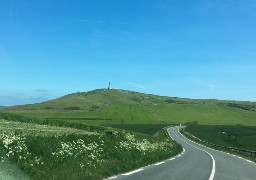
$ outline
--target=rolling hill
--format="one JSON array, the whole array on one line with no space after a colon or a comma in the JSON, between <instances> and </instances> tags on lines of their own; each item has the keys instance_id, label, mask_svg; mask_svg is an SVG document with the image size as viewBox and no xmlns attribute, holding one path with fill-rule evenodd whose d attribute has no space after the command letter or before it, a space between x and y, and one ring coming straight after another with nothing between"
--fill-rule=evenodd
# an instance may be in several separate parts
<instances>
[{"instance_id":1,"label":"rolling hill","mask_svg":"<svg viewBox=\"0 0 256 180\"><path fill-rule=\"evenodd\" d=\"M256 103L252 102L238 101L227 101L211 99L192 99L160 96L123 90L111 89L99 89L94 91L74 93L52 100L41 103L26 105L9 107L0 110L6 112L20 114L28 116L51 120L51 119L58 120L71 121L89 124L97 124L101 125L110 124L164 124L193 122L197 122L200 124L223 125L233 125L237 124L248 125L256 125Z\"/></svg>"}]
</instances>

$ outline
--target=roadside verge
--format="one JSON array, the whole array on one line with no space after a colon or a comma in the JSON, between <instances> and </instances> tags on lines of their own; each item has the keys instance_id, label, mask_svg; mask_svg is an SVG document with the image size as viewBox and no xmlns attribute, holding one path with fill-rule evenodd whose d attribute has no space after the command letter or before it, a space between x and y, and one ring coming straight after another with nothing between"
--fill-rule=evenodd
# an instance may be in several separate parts
<instances>
[{"instance_id":1,"label":"roadside verge","mask_svg":"<svg viewBox=\"0 0 256 180\"><path fill-rule=\"evenodd\" d=\"M183 128L179 130L181 134L190 140L198 144L202 145L211 149L212 149L223 152L229 154L233 154L231 155L236 156L239 158L243 158L248 161L254 163L256 166L256 152L254 151L244 150L236 148L230 147L222 146L207 142L207 141L202 140L186 131L185 128Z\"/></svg>"}]
</instances>

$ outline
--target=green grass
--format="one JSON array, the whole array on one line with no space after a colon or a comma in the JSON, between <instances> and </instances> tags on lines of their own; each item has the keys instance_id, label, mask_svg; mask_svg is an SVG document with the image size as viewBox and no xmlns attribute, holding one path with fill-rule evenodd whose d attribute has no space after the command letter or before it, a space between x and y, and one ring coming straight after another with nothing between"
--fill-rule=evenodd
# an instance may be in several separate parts
<instances>
[{"instance_id":1,"label":"green grass","mask_svg":"<svg viewBox=\"0 0 256 180\"><path fill-rule=\"evenodd\" d=\"M256 120L256 102L235 101L205 100L191 99L159 96L128 91L111 89L113 90L98 89L90 92L76 93L64 96L57 99L41 103L31 105L17 106L0 109L0 117L5 119L29 123L33 122L38 124L42 124L74 128L87 131L96 131L101 134L107 129L98 126L110 127L143 133L146 138L150 140L153 134L157 134L158 138L152 137L156 141L163 139L163 133L155 133L167 124L183 124L196 121L201 125L188 127L188 131L199 138L212 143L244 149L255 150L256 144ZM128 161L128 165L121 163L120 160L111 160L113 154L106 154L110 159L106 165L110 167L116 164L117 168L112 171L107 169L110 173L104 172L102 177L120 172L125 169L127 170L147 164L149 155L145 159L141 159L140 163L131 161ZM124 158L120 156L123 152L117 150L115 155L122 159L129 158L135 160L141 158L134 152L127 152ZM121 139L109 138L109 144L119 141ZM63 169L69 168L64 166L57 169L65 176ZM91 137L87 140L93 142L98 140ZM138 138L142 137L142 134L135 133ZM88 174L95 172L94 171L84 171ZM7 118L3 116L3 112L12 114L6 114ZM76 177L86 177L81 174ZM149 158L151 162L157 160ZM48 139L49 142L56 143ZM68 139L63 139L63 141L68 141ZM112 147L105 146L110 149Z\"/></svg>"},{"instance_id":2,"label":"green grass","mask_svg":"<svg viewBox=\"0 0 256 180\"><path fill-rule=\"evenodd\" d=\"M249 125L256 125L255 118L256 120L256 112L252 111L248 111L240 109L217 104L163 104L155 107L156 113L165 121L171 121L174 123L183 123L189 121L197 121L201 124L228 125L234 125L238 124Z\"/></svg>"},{"instance_id":3,"label":"green grass","mask_svg":"<svg viewBox=\"0 0 256 180\"><path fill-rule=\"evenodd\" d=\"M238 124L252 126L256 126L256 110L255 112L256 103L250 102L219 101L217 100L198 100L166 97L139 93L121 90L105 90L101 89L84 93L76 93L65 96L58 99L32 105L17 106L1 109L0 111L24 115L29 117L36 118L60 120L70 121L78 123L99 125L104 124L175 124L184 123L190 121L197 121L201 124L210 125L234 125Z\"/></svg>"},{"instance_id":4,"label":"green grass","mask_svg":"<svg viewBox=\"0 0 256 180\"><path fill-rule=\"evenodd\" d=\"M159 131L157 136L155 137L139 133L127 132L123 130L112 129L99 127L87 128L89 130L84 130L72 128L34 124L35 123L8 121L0 118L0 153L2 158L10 160L15 163L18 167L34 179L102 179L117 174L125 172L169 158L181 152L181 147L167 137L164 130ZM63 126L68 125L64 123ZM33 120L36 122L39 120Z\"/></svg>"},{"instance_id":5,"label":"green grass","mask_svg":"<svg viewBox=\"0 0 256 180\"><path fill-rule=\"evenodd\" d=\"M187 131L203 140L216 144L251 150L256 150L256 103L250 102L221 101L217 100L200 100L159 96L115 89L111 90L100 89L88 92L71 94L57 99L37 104L0 108L0 119L6 119L0 121L0 150L2 157L10 159L34 179L88 179L101 179L147 165L173 156L181 151L181 147L172 141L166 141L166 134L162 128L169 124L183 124L194 121L198 122L200 126L188 126ZM6 144L6 138L17 138L10 144ZM25 144L24 151L17 151L14 149ZM161 144L165 144L162 150ZM13 154L9 152L17 152Z\"/></svg>"},{"instance_id":6,"label":"green grass","mask_svg":"<svg viewBox=\"0 0 256 180\"><path fill-rule=\"evenodd\" d=\"M231 107L217 104L170 104L162 102L156 105L152 106L138 105L116 104L111 107L93 112L81 111L40 110L11 110L5 111L13 113L22 114L31 117L35 117L45 119L54 119L65 120L88 124L160 124L164 124L162 123L171 124L184 123L190 121L197 121L201 124L210 125L234 125L238 124L245 125L256 125L256 112ZM160 121L154 117L151 111L153 111L160 119Z\"/></svg>"},{"instance_id":7,"label":"green grass","mask_svg":"<svg viewBox=\"0 0 256 180\"><path fill-rule=\"evenodd\" d=\"M252 126L256 126L256 110L255 112L256 103L251 102L208 100L200 100L159 96L121 90L108 90L100 89L84 93L75 93L53 100L32 105L17 106L1 109L0 112L6 112L14 114L20 114L32 119L39 118L41 123L46 123L54 125L62 125L66 123L67 126L85 128L89 125L95 126L105 126L151 134L155 133L164 124L183 124L192 121L196 121L201 125L219 125L215 127L222 125L235 125ZM242 137L234 142L245 145L247 141L253 141L253 138L246 137ZM229 146L230 141L223 141L222 143ZM198 129L199 134L204 129ZM255 130L253 133L256 134Z\"/></svg>"},{"instance_id":8,"label":"green grass","mask_svg":"<svg viewBox=\"0 0 256 180\"><path fill-rule=\"evenodd\" d=\"M235 125L237 126L221 125L216 126L208 125L197 125L193 126L190 126L186 127L186 131L202 140L218 145L225 146L227 146L241 149L248 150L256 151L256 126L247 126Z\"/></svg>"}]
</instances>

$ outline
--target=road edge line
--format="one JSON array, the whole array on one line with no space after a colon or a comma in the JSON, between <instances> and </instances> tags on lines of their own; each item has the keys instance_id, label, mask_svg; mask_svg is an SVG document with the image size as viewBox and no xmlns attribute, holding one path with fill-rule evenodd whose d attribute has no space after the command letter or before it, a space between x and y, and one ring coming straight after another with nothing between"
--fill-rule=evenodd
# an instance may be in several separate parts
<instances>
[{"instance_id":1,"label":"road edge line","mask_svg":"<svg viewBox=\"0 0 256 180\"><path fill-rule=\"evenodd\" d=\"M139 168L139 169L126 173L125 173L121 175L128 176L130 175L141 171L145 169L142 168Z\"/></svg>"}]
</instances>

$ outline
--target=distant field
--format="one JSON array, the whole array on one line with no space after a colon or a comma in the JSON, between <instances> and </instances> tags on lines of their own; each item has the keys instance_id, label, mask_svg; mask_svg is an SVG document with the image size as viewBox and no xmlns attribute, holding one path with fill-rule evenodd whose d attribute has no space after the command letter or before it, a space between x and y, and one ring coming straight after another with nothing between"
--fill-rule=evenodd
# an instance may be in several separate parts
<instances>
[{"instance_id":1,"label":"distant field","mask_svg":"<svg viewBox=\"0 0 256 180\"><path fill-rule=\"evenodd\" d=\"M252 111L249 111L237 108L234 108L220 104L205 103L205 104L202 103L198 104L160 104L154 107L155 111L162 120L171 123L184 123L190 121L197 121L201 124L210 125L234 125L238 124L247 125L256 125L256 112Z\"/></svg>"},{"instance_id":2,"label":"distant field","mask_svg":"<svg viewBox=\"0 0 256 180\"><path fill-rule=\"evenodd\" d=\"M95 121L99 120L98 121L102 120L106 121L104 120L111 120L113 119L101 118L65 118L58 117L54 118L46 118L49 120L68 120L73 121L71 120L85 121L90 120Z\"/></svg>"},{"instance_id":3,"label":"distant field","mask_svg":"<svg viewBox=\"0 0 256 180\"><path fill-rule=\"evenodd\" d=\"M256 151L256 126L242 126L238 125L234 126L224 125L226 126L220 125L216 126L202 125L198 125L194 126L190 126L186 127L186 131L195 136L205 141L215 144L225 146L233 147L241 149Z\"/></svg>"}]
</instances>

